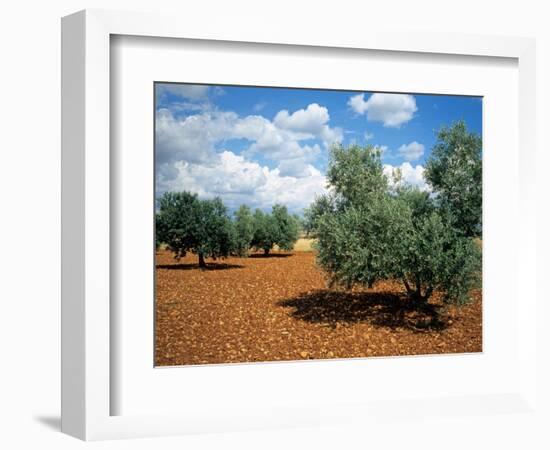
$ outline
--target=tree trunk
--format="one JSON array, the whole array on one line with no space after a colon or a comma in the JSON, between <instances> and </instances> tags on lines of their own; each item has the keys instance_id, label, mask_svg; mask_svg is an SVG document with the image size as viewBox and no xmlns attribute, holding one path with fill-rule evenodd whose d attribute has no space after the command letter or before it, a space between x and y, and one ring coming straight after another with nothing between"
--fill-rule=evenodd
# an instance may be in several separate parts
<instances>
[{"instance_id":1,"label":"tree trunk","mask_svg":"<svg viewBox=\"0 0 550 450\"><path fill-rule=\"evenodd\" d=\"M201 253L198 254L199 258L199 267L202 268L206 268L206 264L204 259L204 255Z\"/></svg>"},{"instance_id":2,"label":"tree trunk","mask_svg":"<svg viewBox=\"0 0 550 450\"><path fill-rule=\"evenodd\" d=\"M413 294L413 291L410 286L406 278L403 275L402 279L405 286L408 294L411 295Z\"/></svg>"},{"instance_id":3,"label":"tree trunk","mask_svg":"<svg viewBox=\"0 0 550 450\"><path fill-rule=\"evenodd\" d=\"M433 292L433 286L428 286L425 291L424 296L422 293L421 285L419 277L416 277L414 284L414 290L404 275L402 280L406 288L408 294L411 299L420 307L426 306L430 297Z\"/></svg>"},{"instance_id":4,"label":"tree trunk","mask_svg":"<svg viewBox=\"0 0 550 450\"><path fill-rule=\"evenodd\" d=\"M264 248L264 255L267 256L269 255L270 249L268 248Z\"/></svg>"},{"instance_id":5,"label":"tree trunk","mask_svg":"<svg viewBox=\"0 0 550 450\"><path fill-rule=\"evenodd\" d=\"M422 292L421 287L419 284L413 292L413 299L420 310L424 310L430 307L428 301L432 293L433 289L432 287L427 287L423 295Z\"/></svg>"}]
</instances>

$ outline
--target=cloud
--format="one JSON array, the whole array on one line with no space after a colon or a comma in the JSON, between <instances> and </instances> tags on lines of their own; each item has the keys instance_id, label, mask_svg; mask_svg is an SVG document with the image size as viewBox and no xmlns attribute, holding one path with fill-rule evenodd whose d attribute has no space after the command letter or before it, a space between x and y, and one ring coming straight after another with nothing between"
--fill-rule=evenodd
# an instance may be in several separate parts
<instances>
[{"instance_id":1,"label":"cloud","mask_svg":"<svg viewBox=\"0 0 550 450\"><path fill-rule=\"evenodd\" d=\"M207 131L212 130L220 129L223 123L222 118L214 119L208 114L197 114L180 119L175 117L170 110L164 108L157 110L155 128L156 160L157 164L163 164L181 160L185 160L194 163L206 163L213 158L215 154L214 143L217 138Z\"/></svg>"},{"instance_id":2,"label":"cloud","mask_svg":"<svg viewBox=\"0 0 550 450\"><path fill-rule=\"evenodd\" d=\"M157 84L157 94L160 95L167 93L186 99L194 101L203 100L207 98L209 91L209 86L203 85L179 84L172 84L169 83L165 84Z\"/></svg>"},{"instance_id":3,"label":"cloud","mask_svg":"<svg viewBox=\"0 0 550 450\"><path fill-rule=\"evenodd\" d=\"M365 102L364 94L359 94L351 97L348 102L348 106L355 112L362 115L366 113L368 121L382 122L385 127L399 127L413 118L414 114L417 110L416 101L414 96L406 94L373 93Z\"/></svg>"},{"instance_id":4,"label":"cloud","mask_svg":"<svg viewBox=\"0 0 550 450\"><path fill-rule=\"evenodd\" d=\"M274 124L278 127L295 131L309 133L316 135L320 133L325 123L329 121L330 117L327 108L321 106L316 103L312 103L305 109L298 110L291 114L286 110L282 110L278 112L274 119Z\"/></svg>"},{"instance_id":5,"label":"cloud","mask_svg":"<svg viewBox=\"0 0 550 450\"><path fill-rule=\"evenodd\" d=\"M425 148L423 144L414 141L410 143L399 146L398 152L402 157L408 161L412 161L420 158L424 153Z\"/></svg>"},{"instance_id":6,"label":"cloud","mask_svg":"<svg viewBox=\"0 0 550 450\"><path fill-rule=\"evenodd\" d=\"M299 212L311 203L316 195L324 191L327 179L311 164L323 153L323 146L327 146L334 139L341 139L343 132L328 125L329 117L328 110L317 104L313 104L292 113L285 110L279 112L273 121L259 115L240 116L233 112L212 108L185 116L176 115L179 111L166 108L158 109L156 116L156 156L157 174L156 185L157 195L173 190L189 190L204 198L220 196L229 208L235 208L244 203L266 210L275 202L286 203L292 211ZM226 142L236 139L244 140L245 147L237 154L225 148ZM275 164L270 168L262 161L271 161ZM259 157L263 163L256 162Z\"/></svg>"},{"instance_id":7,"label":"cloud","mask_svg":"<svg viewBox=\"0 0 550 450\"><path fill-rule=\"evenodd\" d=\"M372 133L366 132L365 131L364 136L365 141L368 141L374 138L374 134Z\"/></svg>"},{"instance_id":8,"label":"cloud","mask_svg":"<svg viewBox=\"0 0 550 450\"><path fill-rule=\"evenodd\" d=\"M280 129L287 130L303 134L305 138L312 138L317 137L323 140L326 147L336 142L341 142L343 138L343 131L339 128L331 128L326 124L330 121L330 116L327 108L316 103L308 104L307 109L299 109L291 114L286 110L282 110L278 112L273 121L274 125Z\"/></svg>"},{"instance_id":9,"label":"cloud","mask_svg":"<svg viewBox=\"0 0 550 450\"><path fill-rule=\"evenodd\" d=\"M389 164L383 164L383 172L388 178L390 185L393 185L393 174L396 169L400 169L403 183L416 187L423 191L430 191L430 188L424 176L424 167L421 165L412 166L409 162L405 162L398 166L393 166Z\"/></svg>"},{"instance_id":10,"label":"cloud","mask_svg":"<svg viewBox=\"0 0 550 450\"><path fill-rule=\"evenodd\" d=\"M250 145L243 154L250 158L259 155L263 158L279 163L281 174L306 175L308 166L322 151L318 144L301 144L301 140L315 138L321 139L328 131L320 129L318 135L278 128L275 124L261 116L252 115L241 118L234 112L212 110L180 118L165 108L157 110L156 121L156 160L159 172L168 178L175 173L171 167L175 161L186 161L192 163L210 164L217 152L216 145L232 139L244 139L250 141Z\"/></svg>"},{"instance_id":11,"label":"cloud","mask_svg":"<svg viewBox=\"0 0 550 450\"><path fill-rule=\"evenodd\" d=\"M267 102L262 101L253 105L253 111L258 112L259 112L264 109L267 105Z\"/></svg>"},{"instance_id":12,"label":"cloud","mask_svg":"<svg viewBox=\"0 0 550 450\"><path fill-rule=\"evenodd\" d=\"M178 191L185 190L197 193L201 198L212 198L219 195L230 210L237 209L240 204L247 204L253 208L269 209L274 203L282 203L288 206L290 212L300 212L314 200L315 196L325 191L326 181L325 177L311 165L307 166L307 177L296 177L282 175L278 168L270 169L255 162L249 161L244 157L226 150L219 154L214 163L209 166L180 161L174 164L177 175L170 180L160 177L157 181L157 194L174 190Z\"/></svg>"}]
</instances>

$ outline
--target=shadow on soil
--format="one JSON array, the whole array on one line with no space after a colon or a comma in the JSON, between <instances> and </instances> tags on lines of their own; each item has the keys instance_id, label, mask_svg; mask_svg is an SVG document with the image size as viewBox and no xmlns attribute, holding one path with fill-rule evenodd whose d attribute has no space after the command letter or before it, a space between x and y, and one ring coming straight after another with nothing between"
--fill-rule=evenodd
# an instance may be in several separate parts
<instances>
[{"instance_id":1,"label":"shadow on soil","mask_svg":"<svg viewBox=\"0 0 550 450\"><path fill-rule=\"evenodd\" d=\"M221 270L240 269L245 267L237 264L219 263L207 263L207 266L204 268L200 268L198 264L180 263L182 264L157 264L156 267L157 269L178 270L197 270L214 271Z\"/></svg>"},{"instance_id":2,"label":"shadow on soil","mask_svg":"<svg viewBox=\"0 0 550 450\"><path fill-rule=\"evenodd\" d=\"M266 255L262 253L254 253L247 256L250 258L258 258L262 259L277 258L285 258L293 256L291 253L271 253L267 255Z\"/></svg>"},{"instance_id":3,"label":"shadow on soil","mask_svg":"<svg viewBox=\"0 0 550 450\"><path fill-rule=\"evenodd\" d=\"M440 319L440 306L430 304L424 307L420 307L404 295L400 295L390 292L363 292L359 293L327 290L318 290L313 292L302 294L294 298L281 301L277 305L292 309L290 316L310 323L325 324L335 329L339 325L349 325L362 322L370 323L375 326L391 328L406 328L415 331L441 331L447 327L447 323Z\"/></svg>"}]
</instances>

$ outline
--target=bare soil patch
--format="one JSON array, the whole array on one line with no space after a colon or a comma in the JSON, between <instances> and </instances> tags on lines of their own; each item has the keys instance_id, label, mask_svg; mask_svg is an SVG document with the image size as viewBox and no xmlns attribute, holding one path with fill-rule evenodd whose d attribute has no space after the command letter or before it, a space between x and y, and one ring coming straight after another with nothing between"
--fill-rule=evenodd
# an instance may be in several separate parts
<instances>
[{"instance_id":1,"label":"bare soil patch","mask_svg":"<svg viewBox=\"0 0 550 450\"><path fill-rule=\"evenodd\" d=\"M268 257L259 254L249 258L229 258L215 262L208 260L207 270L198 269L196 256L189 255L177 262L169 252L162 250L157 253L156 284L156 365L176 365L386 356L478 352L482 351L482 306L481 289L473 292L474 302L460 308L443 308L436 293L428 308L419 312L406 297L402 285L396 282L380 282L370 290L339 291L328 289L324 275L315 265L315 256L312 252L274 253Z\"/></svg>"}]
</instances>

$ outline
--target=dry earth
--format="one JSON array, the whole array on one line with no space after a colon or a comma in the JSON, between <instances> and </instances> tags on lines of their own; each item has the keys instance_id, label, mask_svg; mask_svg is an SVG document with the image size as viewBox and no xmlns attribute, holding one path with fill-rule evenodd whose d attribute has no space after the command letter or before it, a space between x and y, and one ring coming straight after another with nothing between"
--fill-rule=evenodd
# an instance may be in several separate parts
<instances>
[{"instance_id":1,"label":"dry earth","mask_svg":"<svg viewBox=\"0 0 550 450\"><path fill-rule=\"evenodd\" d=\"M274 253L268 258L255 254L248 258L229 258L222 261L208 261L208 269L199 270L195 255L190 255L177 262L168 251L158 251L157 256L156 350L155 365L178 365L381 356L475 352L482 351L482 308L481 289L472 293L474 301L461 308L442 308L435 294L430 310L420 312L415 310L405 296L401 284L394 282L380 282L371 291L355 289L351 292L329 290L322 272L315 265L315 256L312 252Z\"/></svg>"}]
</instances>

